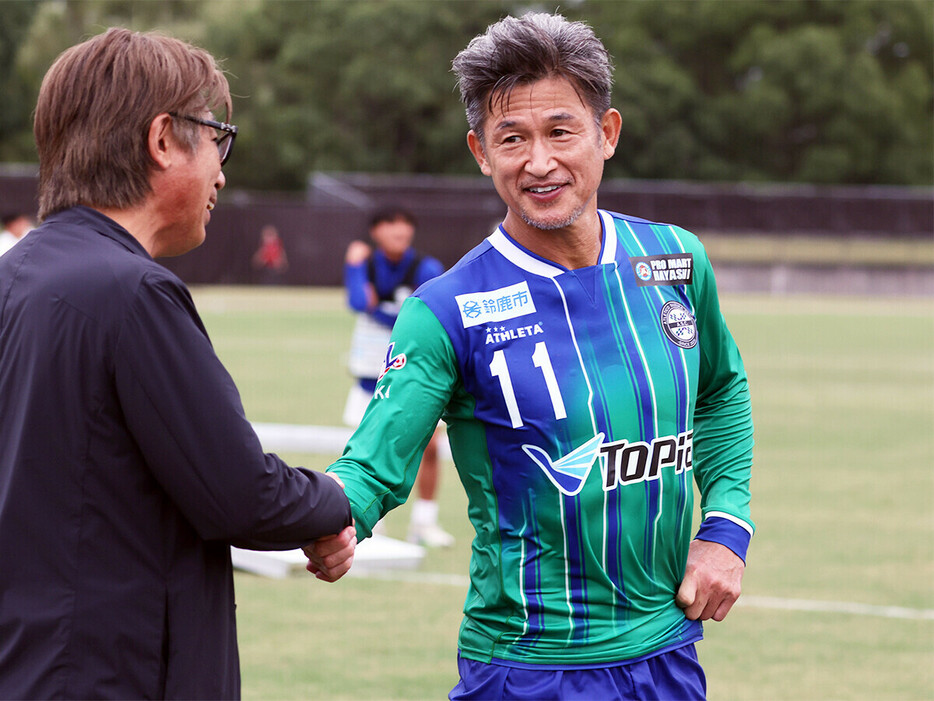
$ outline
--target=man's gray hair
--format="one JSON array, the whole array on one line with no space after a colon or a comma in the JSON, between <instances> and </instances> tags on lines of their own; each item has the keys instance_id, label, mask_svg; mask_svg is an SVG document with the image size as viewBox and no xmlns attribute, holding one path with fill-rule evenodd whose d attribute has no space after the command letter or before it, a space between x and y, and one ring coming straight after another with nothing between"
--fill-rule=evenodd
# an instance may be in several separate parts
<instances>
[{"instance_id":1,"label":"man's gray hair","mask_svg":"<svg viewBox=\"0 0 934 701\"><path fill-rule=\"evenodd\" d=\"M519 18L508 17L488 27L485 33L474 38L454 59L453 66L462 100L465 105L469 127L483 140L482 128L486 116L492 112L494 100L506 100L516 86L529 84L548 77L564 77L572 83L592 109L595 118L598 122L609 108L613 69L610 55L589 26L582 22L569 22L562 15L530 12Z\"/></svg>"}]
</instances>

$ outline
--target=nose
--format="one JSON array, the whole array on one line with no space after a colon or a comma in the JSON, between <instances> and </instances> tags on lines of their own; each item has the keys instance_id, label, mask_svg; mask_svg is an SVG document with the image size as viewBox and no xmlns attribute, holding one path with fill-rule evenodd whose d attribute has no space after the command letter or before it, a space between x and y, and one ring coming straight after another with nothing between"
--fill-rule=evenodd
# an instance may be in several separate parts
<instances>
[{"instance_id":1,"label":"nose","mask_svg":"<svg viewBox=\"0 0 934 701\"><path fill-rule=\"evenodd\" d=\"M536 139L530 143L528 157L525 168L528 173L536 177L543 177L550 173L556 166L553 150L547 140L541 139Z\"/></svg>"},{"instance_id":2,"label":"nose","mask_svg":"<svg viewBox=\"0 0 934 701\"><path fill-rule=\"evenodd\" d=\"M218 191L219 190L226 186L226 177L222 169L218 173L217 181L216 179L215 186Z\"/></svg>"}]
</instances>

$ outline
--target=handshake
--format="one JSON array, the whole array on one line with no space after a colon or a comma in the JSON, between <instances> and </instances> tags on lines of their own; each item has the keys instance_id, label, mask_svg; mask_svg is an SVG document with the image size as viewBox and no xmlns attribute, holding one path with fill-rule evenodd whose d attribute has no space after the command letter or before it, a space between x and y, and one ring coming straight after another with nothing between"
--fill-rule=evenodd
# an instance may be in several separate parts
<instances>
[{"instance_id":1,"label":"handshake","mask_svg":"<svg viewBox=\"0 0 934 701\"><path fill-rule=\"evenodd\" d=\"M335 582L348 572L352 565L355 549L357 542L355 529L352 524L337 534L320 538L301 548L308 559L306 569L320 580L331 582ZM339 484L343 488L344 484L336 474L330 473L325 473Z\"/></svg>"},{"instance_id":2,"label":"handshake","mask_svg":"<svg viewBox=\"0 0 934 701\"><path fill-rule=\"evenodd\" d=\"M308 560L306 569L322 581L334 582L341 578L351 567L357 542L355 529L351 524L338 534L320 538L302 549Z\"/></svg>"}]
</instances>

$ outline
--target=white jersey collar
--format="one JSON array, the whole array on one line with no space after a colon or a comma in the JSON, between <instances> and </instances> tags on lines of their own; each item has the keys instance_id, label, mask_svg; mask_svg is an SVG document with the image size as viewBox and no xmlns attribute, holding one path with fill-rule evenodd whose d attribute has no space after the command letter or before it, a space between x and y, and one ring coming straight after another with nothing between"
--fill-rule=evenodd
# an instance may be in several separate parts
<instances>
[{"instance_id":1,"label":"white jersey collar","mask_svg":"<svg viewBox=\"0 0 934 701\"><path fill-rule=\"evenodd\" d=\"M522 248L511 239L501 225L487 238L491 245L508 260L527 272L544 277L553 278L566 272L564 268L543 259L535 257ZM609 264L615 262L617 250L617 238L612 216L604 210L598 210L602 225L603 243L599 264Z\"/></svg>"},{"instance_id":2,"label":"white jersey collar","mask_svg":"<svg viewBox=\"0 0 934 701\"><path fill-rule=\"evenodd\" d=\"M597 210L602 222L604 239L600 264L611 264L616 262L618 238L613 218L609 213L604 210Z\"/></svg>"}]
</instances>

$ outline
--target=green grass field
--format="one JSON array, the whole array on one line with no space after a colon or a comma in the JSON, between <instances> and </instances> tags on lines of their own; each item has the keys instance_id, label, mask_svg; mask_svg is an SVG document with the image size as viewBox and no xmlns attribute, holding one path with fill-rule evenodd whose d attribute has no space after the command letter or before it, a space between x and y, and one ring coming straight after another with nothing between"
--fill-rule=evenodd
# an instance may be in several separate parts
<instances>
[{"instance_id":1,"label":"green grass field","mask_svg":"<svg viewBox=\"0 0 934 701\"><path fill-rule=\"evenodd\" d=\"M699 652L707 671L710 699L934 699L934 465L934 316L933 300L747 296L724 296L724 312L743 353L750 377L757 437L753 489L753 513L758 529L750 549L743 598L724 623L708 625ZM451 463L442 476L442 523L459 538L455 549L430 552L413 582L348 577L330 586L305 576L274 581L238 572L236 580L244 699L442 699L455 683L456 636L464 597L470 535L463 494ZM349 380L343 364L352 321L338 290L227 288L197 288L192 291L219 354L240 387L248 416L254 421L338 425ZM290 462L323 469L334 456L283 454ZM387 518L390 535L403 537L408 517L405 505ZM449 582L418 581L419 575L447 574Z\"/></svg>"}]
</instances>

